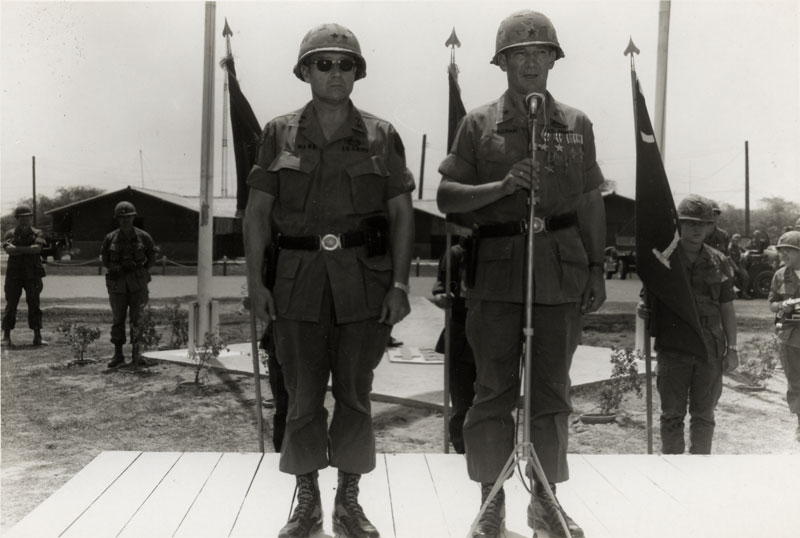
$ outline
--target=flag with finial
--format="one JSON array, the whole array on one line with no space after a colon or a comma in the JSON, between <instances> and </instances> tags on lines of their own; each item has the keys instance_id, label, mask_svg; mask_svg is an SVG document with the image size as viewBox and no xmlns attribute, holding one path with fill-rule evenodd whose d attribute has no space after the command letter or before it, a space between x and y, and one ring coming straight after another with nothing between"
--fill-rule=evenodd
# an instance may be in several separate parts
<instances>
[{"instance_id":1,"label":"flag with finial","mask_svg":"<svg viewBox=\"0 0 800 538\"><path fill-rule=\"evenodd\" d=\"M257 157L261 127L247 99L244 95L238 82L235 67L235 63L228 45L228 54L221 60L220 64L227 72L229 91L230 117L237 177L236 210L236 215L242 217L247 204L248 193L247 177ZM223 34L229 46L229 40L232 33L226 19Z\"/></svg>"},{"instance_id":2,"label":"flag with finial","mask_svg":"<svg viewBox=\"0 0 800 538\"><path fill-rule=\"evenodd\" d=\"M449 99L448 118L448 132L447 145L448 151L451 149L456 130L462 118L467 114L461 98L460 88L458 82L458 68L455 62L455 48L462 46L456 34L454 27L450 36L444 45L451 48L451 59L448 68Z\"/></svg>"},{"instance_id":3,"label":"flag with finial","mask_svg":"<svg viewBox=\"0 0 800 538\"><path fill-rule=\"evenodd\" d=\"M658 338L659 322L669 319L681 325L685 339L677 344L687 353L704 358L708 354L703 341L699 315L688 277L679 258L679 222L676 208L634 65L633 54L640 53L631 40L624 54L631 54L631 74L634 110L634 122L636 141L636 199L635 224L637 273L643 284L651 310L651 333ZM664 318L662 308L670 310L673 315Z\"/></svg>"}]
</instances>

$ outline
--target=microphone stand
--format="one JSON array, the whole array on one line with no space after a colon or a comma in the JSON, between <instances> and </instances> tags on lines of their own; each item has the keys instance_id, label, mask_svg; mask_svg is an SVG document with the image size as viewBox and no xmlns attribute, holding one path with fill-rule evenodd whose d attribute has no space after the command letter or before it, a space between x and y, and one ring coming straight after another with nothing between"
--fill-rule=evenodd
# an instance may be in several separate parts
<instances>
[{"instance_id":1,"label":"microphone stand","mask_svg":"<svg viewBox=\"0 0 800 538\"><path fill-rule=\"evenodd\" d=\"M531 440L530 423L532 412L531 398L532 380L533 338L534 334L533 321L534 267L534 234L543 230L543 221L535 215L535 190L531 184L528 201L529 210L526 234L526 279L524 345L523 426L523 441L515 446L469 530L468 538L470 538L487 507L502 487L505 480L513 474L514 467L524 460L540 481L548 497L557 507L557 501L550 487ZM528 124L530 132L529 152L534 168L537 160L537 149L536 138L538 130L538 120L537 115L539 106L545 102L545 96L540 93L532 93L525 97L525 103L528 109ZM557 515L566 537L572 538L563 515L558 510ZM531 498L534 490L531 477L529 478Z\"/></svg>"}]
</instances>

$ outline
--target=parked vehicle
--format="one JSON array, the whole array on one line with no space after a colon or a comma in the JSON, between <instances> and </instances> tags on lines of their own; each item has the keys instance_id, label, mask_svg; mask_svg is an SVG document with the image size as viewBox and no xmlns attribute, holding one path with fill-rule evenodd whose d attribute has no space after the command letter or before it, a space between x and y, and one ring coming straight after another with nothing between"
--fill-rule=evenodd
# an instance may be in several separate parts
<instances>
[{"instance_id":1,"label":"parked vehicle","mask_svg":"<svg viewBox=\"0 0 800 538\"><path fill-rule=\"evenodd\" d=\"M605 264L604 268L606 279L611 279L614 275L618 273L620 279L626 279L629 273L636 271L635 240L634 236L617 236L615 240L615 246L606 247L605 252Z\"/></svg>"},{"instance_id":2,"label":"parked vehicle","mask_svg":"<svg viewBox=\"0 0 800 538\"><path fill-rule=\"evenodd\" d=\"M754 298L766 298L769 293L772 278L780 263L778 253L774 245L771 245L761 252L749 249L744 252L741 259L741 265L747 272L749 276L748 288L747 292Z\"/></svg>"}]
</instances>

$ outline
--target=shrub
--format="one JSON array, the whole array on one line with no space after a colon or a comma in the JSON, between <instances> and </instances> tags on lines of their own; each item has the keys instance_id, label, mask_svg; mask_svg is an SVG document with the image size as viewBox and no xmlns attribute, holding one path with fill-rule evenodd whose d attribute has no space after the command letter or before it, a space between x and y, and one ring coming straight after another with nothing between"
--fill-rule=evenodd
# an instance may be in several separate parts
<instances>
[{"instance_id":1,"label":"shrub","mask_svg":"<svg viewBox=\"0 0 800 538\"><path fill-rule=\"evenodd\" d=\"M138 324L134 328L134 333L131 340L140 346L140 352L150 350L157 349L162 337L158 332L156 327L155 316L153 311L149 304L141 305Z\"/></svg>"},{"instance_id":2,"label":"shrub","mask_svg":"<svg viewBox=\"0 0 800 538\"><path fill-rule=\"evenodd\" d=\"M188 311L182 308L177 299L172 303L165 306L166 316L170 331L170 338L169 347L172 349L180 349L186 347L189 335L188 328Z\"/></svg>"},{"instance_id":3,"label":"shrub","mask_svg":"<svg viewBox=\"0 0 800 538\"><path fill-rule=\"evenodd\" d=\"M97 327L91 327L75 323L69 323L65 322L57 327L57 332L63 335L69 346L73 356L76 361L82 362L86 360L84 357L90 345L101 336L101 330Z\"/></svg>"},{"instance_id":4,"label":"shrub","mask_svg":"<svg viewBox=\"0 0 800 538\"><path fill-rule=\"evenodd\" d=\"M642 358L641 352L630 348L612 348L611 362L613 366L610 379L604 382L600 394L600 413L606 415L610 415L617 412L625 394L633 391L640 398L642 394L642 380L638 370L637 360Z\"/></svg>"},{"instance_id":5,"label":"shrub","mask_svg":"<svg viewBox=\"0 0 800 538\"><path fill-rule=\"evenodd\" d=\"M195 376L194 383L198 385L201 381L201 375L205 374L209 362L217 358L223 349L227 350L227 343L215 332L209 332L205 334L203 347L196 347L194 352L191 357L195 364Z\"/></svg>"},{"instance_id":6,"label":"shrub","mask_svg":"<svg viewBox=\"0 0 800 538\"><path fill-rule=\"evenodd\" d=\"M779 353L779 345L777 335L773 335L766 341L753 339L747 342L746 347L750 348L750 345L756 349L755 357L750 356L741 362L739 369L753 384L761 385L772 376L777 366Z\"/></svg>"}]
</instances>

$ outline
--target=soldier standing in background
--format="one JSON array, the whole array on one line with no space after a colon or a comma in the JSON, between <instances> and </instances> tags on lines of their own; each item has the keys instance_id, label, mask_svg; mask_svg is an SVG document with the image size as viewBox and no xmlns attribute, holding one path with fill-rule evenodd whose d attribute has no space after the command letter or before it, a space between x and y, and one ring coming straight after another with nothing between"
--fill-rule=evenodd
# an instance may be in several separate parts
<instances>
[{"instance_id":1,"label":"soldier standing in background","mask_svg":"<svg viewBox=\"0 0 800 538\"><path fill-rule=\"evenodd\" d=\"M598 310L605 300L604 264L605 214L600 189L604 177L596 161L592 123L583 112L555 100L547 91L548 74L558 59L565 57L551 21L542 13L526 10L512 14L499 25L493 62L507 75L507 90L498 100L468 113L460 124L450 152L438 169L442 176L437 197L439 208L443 213L462 213L462 218L474 224L475 251L469 255L476 265L466 268L467 335L476 360L476 396L463 427L469 477L480 484L481 501L485 503L502 470L514 448L515 427L512 414L519 398L525 300L527 233L535 233L532 386L524 388L532 395L531 437L545 476L536 476L527 521L532 528L547 530L551 536L564 536L558 514L564 517L573 538L583 537L583 531L545 491L545 479L555 493L555 484L568 480L567 450L571 407L569 370L580 336L583 314ZM473 537L498 537L503 532L505 509L503 489L489 503L475 530ZM528 96L535 92L545 96L537 111L541 132L535 133L536 164L531 160ZM529 189L536 190L537 229L527 229Z\"/></svg>"},{"instance_id":2,"label":"soldier standing in background","mask_svg":"<svg viewBox=\"0 0 800 538\"><path fill-rule=\"evenodd\" d=\"M713 200L708 200L713 208L714 228L704 242L727 256L728 255L729 235L727 231L719 227L718 223L721 211L717 202Z\"/></svg>"},{"instance_id":3,"label":"soldier standing in background","mask_svg":"<svg viewBox=\"0 0 800 538\"><path fill-rule=\"evenodd\" d=\"M376 460L370 398L374 370L385 352L392 326L410 313L408 283L414 236L412 201L413 178L406 166L404 146L395 128L387 122L356 108L350 99L355 81L366 76L366 63L355 35L342 25L330 23L311 29L302 40L293 74L310 85L312 100L299 110L275 118L264 127L257 161L248 178L249 198L243 225L251 306L260 319L274 323L274 342L289 398L286 427L281 448L280 471L296 476L297 505L288 523L278 532L278 538L306 538L323 527L323 517L317 471L331 465L339 470L332 517L334 533L354 538L380 537L358 502L360 476L375 469ZM265 249L275 242L279 250L275 271L275 283L270 291L262 281ZM324 399L330 375L335 403L329 427Z\"/></svg>"},{"instance_id":4,"label":"soldier standing in background","mask_svg":"<svg viewBox=\"0 0 800 538\"><path fill-rule=\"evenodd\" d=\"M734 233L728 246L728 258L734 270L736 277L736 285L739 290L740 297L747 300L751 299L747 289L749 285L750 278L748 272L742 265L742 256L744 253L744 248L740 245L741 235L737 233Z\"/></svg>"},{"instance_id":5,"label":"soldier standing in background","mask_svg":"<svg viewBox=\"0 0 800 538\"><path fill-rule=\"evenodd\" d=\"M11 331L15 328L17 308L23 289L25 292L28 315L28 326L34 331L33 346L47 345L41 338L42 312L40 308L40 295L43 288L42 280L45 274L40 253L46 242L42 230L32 227L33 213L28 206L21 205L15 209L14 214L17 220L17 226L5 233L3 240L3 248L9 256L6 272L4 289L6 301L6 306L2 319L3 345L11 346Z\"/></svg>"},{"instance_id":6,"label":"soldier standing in background","mask_svg":"<svg viewBox=\"0 0 800 538\"><path fill-rule=\"evenodd\" d=\"M114 216L120 227L106 235L102 245L102 264L107 268L106 282L113 319L111 330L111 341L115 347L115 352L107 367L112 368L125 364L123 346L126 341L126 317L130 317L130 332L132 348L132 367L140 365L140 349L136 340L140 315L149 298L148 284L151 279L149 270L155 262L156 247L150 234L132 225L137 211L131 202L123 201L115 205Z\"/></svg>"}]
</instances>

